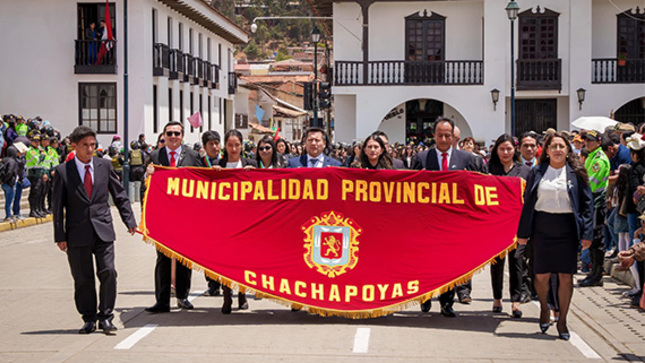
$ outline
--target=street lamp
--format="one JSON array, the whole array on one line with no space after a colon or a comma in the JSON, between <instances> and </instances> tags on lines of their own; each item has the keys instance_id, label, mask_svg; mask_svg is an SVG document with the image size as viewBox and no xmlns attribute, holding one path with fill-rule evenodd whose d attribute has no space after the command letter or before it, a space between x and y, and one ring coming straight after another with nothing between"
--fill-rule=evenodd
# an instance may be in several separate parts
<instances>
[{"instance_id":1,"label":"street lamp","mask_svg":"<svg viewBox=\"0 0 645 363\"><path fill-rule=\"evenodd\" d=\"M489 92L491 92L492 101L494 105L494 111L496 111L496 106L499 100L499 96L500 92L499 90L495 88Z\"/></svg>"},{"instance_id":2,"label":"street lamp","mask_svg":"<svg viewBox=\"0 0 645 363\"><path fill-rule=\"evenodd\" d=\"M506 8L507 16L510 21L511 41L511 135L515 136L515 67L514 44L514 22L517 18L518 12L520 8L518 4L513 0L511 0L508 4Z\"/></svg>"},{"instance_id":3,"label":"street lamp","mask_svg":"<svg viewBox=\"0 0 645 363\"><path fill-rule=\"evenodd\" d=\"M320 39L320 33L317 27L314 25L311 36L314 43L314 82L313 91L314 101L313 105L314 119L314 126L319 128L318 115L318 97L317 92L318 94L317 70L317 45Z\"/></svg>"},{"instance_id":4,"label":"street lamp","mask_svg":"<svg viewBox=\"0 0 645 363\"><path fill-rule=\"evenodd\" d=\"M579 104L579 110L583 109L582 108L582 105L585 100L585 95L586 91L584 88L580 88L575 92L577 92L577 96Z\"/></svg>"}]
</instances>

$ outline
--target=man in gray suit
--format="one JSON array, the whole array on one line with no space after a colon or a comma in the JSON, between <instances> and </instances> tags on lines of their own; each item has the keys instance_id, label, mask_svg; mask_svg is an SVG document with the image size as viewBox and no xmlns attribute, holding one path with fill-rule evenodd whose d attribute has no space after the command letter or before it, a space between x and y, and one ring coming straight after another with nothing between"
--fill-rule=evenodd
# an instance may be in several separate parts
<instances>
[{"instance_id":1,"label":"man in gray suit","mask_svg":"<svg viewBox=\"0 0 645 363\"><path fill-rule=\"evenodd\" d=\"M76 306L85 323L78 333L87 334L95 331L97 318L100 328L107 334L111 334L117 329L112 323L116 294L116 279L117 275L114 264L114 244L115 236L110 208L108 201L110 194L119 212L122 220L131 235L135 233L137 225L130 206L130 201L109 160L93 157L96 147L96 133L87 126L78 126L69 137L75 145L75 158L55 168L52 197L54 234L55 240L60 250L67 253L68 260L74 281ZM100 282L100 299L97 313L97 302L95 285L93 255L96 261L97 274Z\"/></svg>"},{"instance_id":2,"label":"man in gray suit","mask_svg":"<svg viewBox=\"0 0 645 363\"><path fill-rule=\"evenodd\" d=\"M323 129L316 127L309 127L305 133L305 147L306 153L301 156L291 158L288 164L288 168L309 167L320 168L330 166L335 166L339 167L343 165L337 160L324 154L325 149L329 143L328 138Z\"/></svg>"}]
</instances>

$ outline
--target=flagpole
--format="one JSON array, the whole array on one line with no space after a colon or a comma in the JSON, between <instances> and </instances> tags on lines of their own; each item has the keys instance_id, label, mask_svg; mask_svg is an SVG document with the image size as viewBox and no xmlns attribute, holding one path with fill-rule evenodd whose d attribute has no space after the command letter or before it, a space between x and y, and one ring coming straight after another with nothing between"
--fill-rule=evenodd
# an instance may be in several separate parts
<instances>
[{"instance_id":1,"label":"flagpole","mask_svg":"<svg viewBox=\"0 0 645 363\"><path fill-rule=\"evenodd\" d=\"M123 184L126 191L129 195L129 168L130 170L129 161L129 126L129 95L128 72L128 17L127 0L123 0L124 16L124 30L123 34L124 54L124 125L124 153L123 176ZM136 201L136 195L131 197ZM134 191L135 194L138 191Z\"/></svg>"}]
</instances>

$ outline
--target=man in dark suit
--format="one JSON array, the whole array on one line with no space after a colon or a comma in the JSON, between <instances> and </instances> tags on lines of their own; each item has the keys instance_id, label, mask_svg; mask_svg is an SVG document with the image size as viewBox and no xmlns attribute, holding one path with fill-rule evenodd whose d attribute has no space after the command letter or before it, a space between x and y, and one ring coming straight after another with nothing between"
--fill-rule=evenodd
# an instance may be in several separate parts
<instances>
[{"instance_id":1,"label":"man in dark suit","mask_svg":"<svg viewBox=\"0 0 645 363\"><path fill-rule=\"evenodd\" d=\"M183 125L180 122L172 121L165 125L163 133L165 138L165 147L152 151L150 155L149 163L145 170L149 176L154 173L154 165L168 166L173 167L185 167L190 166L201 167L205 166L203 159L199 157L198 153L190 148L182 145L184 133ZM155 291L156 303L152 306L145 309L147 312L154 313L170 312L171 276L172 259L157 250L157 258L155 268ZM176 269L176 286L177 307L185 309L194 309L192 303L188 301L191 279L191 270L181 264L177 264Z\"/></svg>"},{"instance_id":2,"label":"man in dark suit","mask_svg":"<svg viewBox=\"0 0 645 363\"><path fill-rule=\"evenodd\" d=\"M328 138L323 129L316 127L309 127L305 133L305 147L306 153L301 156L291 158L288 164L288 168L309 167L315 167L320 168L330 166L343 166L339 161L324 154L324 151L328 144Z\"/></svg>"},{"instance_id":3,"label":"man in dark suit","mask_svg":"<svg viewBox=\"0 0 645 363\"><path fill-rule=\"evenodd\" d=\"M412 162L412 169L419 170L441 171L464 170L474 170L475 167L473 155L467 152L458 150L453 147L453 134L455 127L454 121L446 118L439 118L434 125L434 135L436 143L436 148L430 149L415 155ZM467 283L456 287L440 295L441 314L447 317L456 317L453 307L455 291L456 289L461 303L468 303L473 300L470 297L471 285L470 281ZM431 305L431 300L428 300L420 305L423 312L429 312Z\"/></svg>"},{"instance_id":4,"label":"man in dark suit","mask_svg":"<svg viewBox=\"0 0 645 363\"><path fill-rule=\"evenodd\" d=\"M390 148L389 141L388 137L386 133L380 130L375 131L371 134L377 136L384 142L386 151L389 152ZM393 164L394 169L400 170L404 170L407 169L403 161L399 159L392 156Z\"/></svg>"},{"instance_id":5,"label":"man in dark suit","mask_svg":"<svg viewBox=\"0 0 645 363\"><path fill-rule=\"evenodd\" d=\"M71 133L70 140L76 144L76 154L73 159L56 167L53 182L53 220L55 240L60 250L67 253L68 260L75 285L75 301L77 309L85 323L78 333L87 334L95 331L97 318L100 328L107 334L112 334L117 329L112 323L116 294L116 279L117 275L114 264L114 245L115 235L108 198L110 194L130 234L135 234L136 224L128 197L109 160L93 157L96 146L96 133L87 126L79 126ZM97 276L100 282L100 300L97 313L97 302L95 285L93 255L96 261Z\"/></svg>"}]
</instances>

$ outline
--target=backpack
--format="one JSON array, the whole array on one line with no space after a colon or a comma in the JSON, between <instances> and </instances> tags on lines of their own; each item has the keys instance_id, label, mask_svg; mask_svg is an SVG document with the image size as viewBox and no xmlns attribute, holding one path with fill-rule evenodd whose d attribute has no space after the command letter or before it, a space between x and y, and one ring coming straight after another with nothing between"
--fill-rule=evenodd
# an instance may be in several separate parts
<instances>
[{"instance_id":1,"label":"backpack","mask_svg":"<svg viewBox=\"0 0 645 363\"><path fill-rule=\"evenodd\" d=\"M132 149L130 160L130 165L134 166L138 166L143 165L143 159L141 150L137 149L133 150Z\"/></svg>"},{"instance_id":2,"label":"backpack","mask_svg":"<svg viewBox=\"0 0 645 363\"><path fill-rule=\"evenodd\" d=\"M10 179L11 175L9 175L10 173L10 164L8 160L8 158L4 158L0 163L0 184L4 184L5 183Z\"/></svg>"}]
</instances>

